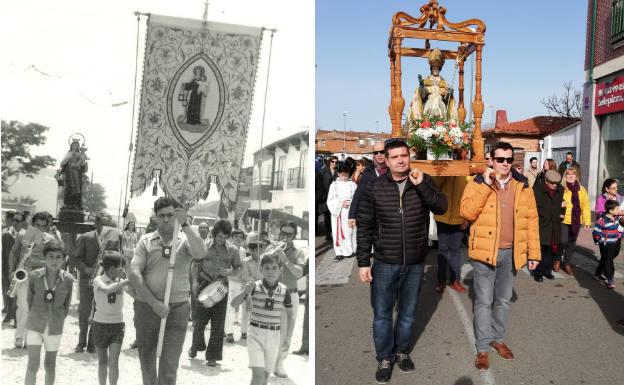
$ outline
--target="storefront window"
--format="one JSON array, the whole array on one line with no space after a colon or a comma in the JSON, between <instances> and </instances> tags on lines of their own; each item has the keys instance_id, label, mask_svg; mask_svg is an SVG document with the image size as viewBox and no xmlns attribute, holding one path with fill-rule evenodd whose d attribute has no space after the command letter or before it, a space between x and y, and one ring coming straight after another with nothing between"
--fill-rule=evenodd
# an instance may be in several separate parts
<instances>
[{"instance_id":1,"label":"storefront window","mask_svg":"<svg viewBox=\"0 0 624 385\"><path fill-rule=\"evenodd\" d=\"M615 178L619 181L618 192L624 195L624 113L619 113L603 116L601 125L602 137L600 152L598 180L598 190L599 192L605 179L610 178Z\"/></svg>"}]
</instances>

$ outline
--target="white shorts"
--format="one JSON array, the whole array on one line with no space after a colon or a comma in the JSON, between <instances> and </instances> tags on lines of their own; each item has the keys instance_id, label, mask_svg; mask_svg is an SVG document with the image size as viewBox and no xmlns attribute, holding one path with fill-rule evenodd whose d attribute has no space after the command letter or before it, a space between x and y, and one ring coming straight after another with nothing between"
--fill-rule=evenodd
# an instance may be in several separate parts
<instances>
[{"instance_id":1,"label":"white shorts","mask_svg":"<svg viewBox=\"0 0 624 385\"><path fill-rule=\"evenodd\" d=\"M269 373L273 373L275 370L280 349L280 330L273 330L263 329L253 326L249 326L249 330L247 344L249 359L249 368L263 368Z\"/></svg>"},{"instance_id":2,"label":"white shorts","mask_svg":"<svg viewBox=\"0 0 624 385\"><path fill-rule=\"evenodd\" d=\"M35 331L29 330L26 331L26 345L44 345L45 351L48 352L54 352L58 351L60 345L61 335L48 335L48 326L45 327L44 333L40 333Z\"/></svg>"}]
</instances>

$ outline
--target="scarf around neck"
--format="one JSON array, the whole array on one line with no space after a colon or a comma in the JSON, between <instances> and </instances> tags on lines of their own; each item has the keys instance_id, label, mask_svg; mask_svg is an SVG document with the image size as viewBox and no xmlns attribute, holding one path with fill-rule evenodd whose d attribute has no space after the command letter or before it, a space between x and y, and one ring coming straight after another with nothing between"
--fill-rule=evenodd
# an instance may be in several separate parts
<instances>
[{"instance_id":1,"label":"scarf around neck","mask_svg":"<svg viewBox=\"0 0 624 385\"><path fill-rule=\"evenodd\" d=\"M570 238L576 240L580 229L580 218L581 212L579 194L580 189L580 185L577 180L574 184L566 183L567 188L572 192L572 204L571 221L570 228L569 232Z\"/></svg>"}]
</instances>

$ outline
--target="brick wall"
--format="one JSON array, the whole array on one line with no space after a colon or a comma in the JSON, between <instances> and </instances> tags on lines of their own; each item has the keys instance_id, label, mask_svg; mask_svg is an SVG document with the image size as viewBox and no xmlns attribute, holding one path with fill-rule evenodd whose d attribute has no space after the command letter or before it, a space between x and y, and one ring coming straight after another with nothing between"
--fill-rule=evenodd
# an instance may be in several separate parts
<instances>
[{"instance_id":1,"label":"brick wall","mask_svg":"<svg viewBox=\"0 0 624 385\"><path fill-rule=\"evenodd\" d=\"M613 0L597 0L597 14L595 36L594 67L618 57L624 55L624 46L614 49L611 43L611 5ZM585 62L585 70L589 69L592 27L591 25L593 13L593 4L594 0L588 0L586 43Z\"/></svg>"}]
</instances>

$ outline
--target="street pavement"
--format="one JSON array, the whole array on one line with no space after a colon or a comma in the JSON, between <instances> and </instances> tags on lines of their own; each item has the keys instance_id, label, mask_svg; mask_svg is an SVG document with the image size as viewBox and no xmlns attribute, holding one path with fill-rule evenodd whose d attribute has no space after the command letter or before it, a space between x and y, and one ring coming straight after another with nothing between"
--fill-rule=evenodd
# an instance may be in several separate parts
<instances>
[{"instance_id":1,"label":"street pavement","mask_svg":"<svg viewBox=\"0 0 624 385\"><path fill-rule=\"evenodd\" d=\"M536 283L526 270L517 273L506 341L517 357L512 361L504 361L495 353L490 353L490 370L481 374L474 366L475 351L472 318L472 304L474 298L472 268L467 259L467 249L463 248L462 281L469 291L464 295L447 288L441 296L435 292L435 263L436 249L431 248L427 257L425 281L421 291L415 328L415 346L411 354L416 367L415 373L401 373L396 365L390 384L475 385L574 384L607 385L624 383L624 328L616 326L616 321L624 316L624 263L616 261L616 290L610 290L591 277L599 258L588 248L574 255L575 275L555 274L556 280ZM334 251L329 249L316 257L316 359L315 368L317 384L373 384L376 365L372 333L372 315L369 286L359 282L355 258L333 263Z\"/></svg>"},{"instance_id":2,"label":"street pavement","mask_svg":"<svg viewBox=\"0 0 624 385\"><path fill-rule=\"evenodd\" d=\"M177 375L177 385L204 384L249 384L251 377L251 371L248 367L247 343L240 339L240 325L234 325L235 343L224 342L223 359L217 367L207 367L203 351L198 353L196 359L189 359L188 354L192 339L192 325L189 321ZM76 296L78 288L77 281L74 285L72 304L65 325L57 360L55 385L72 385L77 383L89 385L98 383L97 372L98 365L97 354L87 353L74 353L73 349L78 341L78 301ZM135 332L133 320L133 299L126 295L124 301L125 336L119 361L120 372L119 384L134 385L142 383L137 349L130 349L129 345L134 340ZM14 349L14 329L3 323L1 333L1 364L2 374L0 378L0 384L23 384L27 361L27 351L23 349ZM288 385L311 384L309 361L308 356L299 356L290 354L286 360L285 365L289 378L270 377L268 383L272 385ZM301 348L302 327L304 308L302 301L298 308L298 314L290 351ZM44 370L42 362L38 375L39 383L43 383ZM210 334L210 323L205 330L206 342Z\"/></svg>"}]
</instances>

